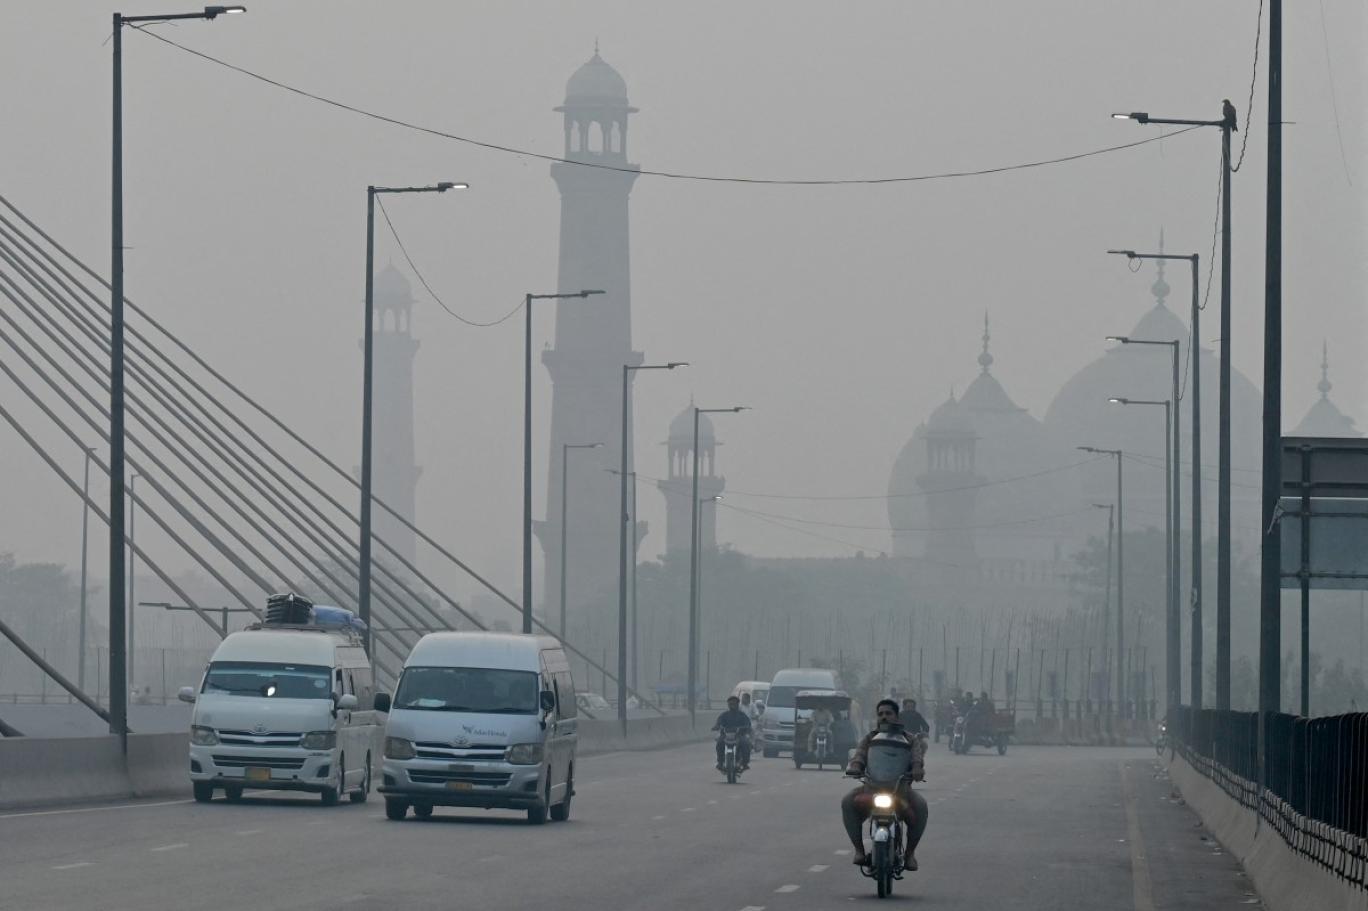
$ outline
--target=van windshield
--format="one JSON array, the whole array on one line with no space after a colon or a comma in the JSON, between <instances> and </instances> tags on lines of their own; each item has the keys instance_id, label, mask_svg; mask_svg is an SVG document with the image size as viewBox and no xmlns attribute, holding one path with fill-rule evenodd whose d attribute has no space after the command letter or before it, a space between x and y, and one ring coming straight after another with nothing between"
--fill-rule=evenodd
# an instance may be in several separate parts
<instances>
[{"instance_id":1,"label":"van windshield","mask_svg":"<svg viewBox=\"0 0 1368 911\"><path fill-rule=\"evenodd\" d=\"M536 714L538 707L537 675L533 672L478 668L426 667L407 667L402 675L394 702L394 708L401 709L502 714Z\"/></svg>"},{"instance_id":2,"label":"van windshield","mask_svg":"<svg viewBox=\"0 0 1368 911\"><path fill-rule=\"evenodd\" d=\"M789 686L773 686L769 692L769 698L766 702L766 707L783 708L793 708L795 704L795 697L800 688Z\"/></svg>"},{"instance_id":3,"label":"van windshield","mask_svg":"<svg viewBox=\"0 0 1368 911\"><path fill-rule=\"evenodd\" d=\"M220 661L211 663L204 679L202 693L263 698L305 699L328 699L332 696L329 668L320 666L257 662Z\"/></svg>"}]
</instances>

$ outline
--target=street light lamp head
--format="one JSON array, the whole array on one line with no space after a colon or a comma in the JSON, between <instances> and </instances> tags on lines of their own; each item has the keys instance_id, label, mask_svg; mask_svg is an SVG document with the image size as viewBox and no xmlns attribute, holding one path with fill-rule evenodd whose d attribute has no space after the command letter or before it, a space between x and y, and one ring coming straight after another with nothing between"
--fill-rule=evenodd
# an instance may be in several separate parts
<instances>
[{"instance_id":1,"label":"street light lamp head","mask_svg":"<svg viewBox=\"0 0 1368 911\"><path fill-rule=\"evenodd\" d=\"M671 370L682 367L686 367L690 366L689 362L669 362L665 365L666 368Z\"/></svg>"},{"instance_id":2,"label":"street light lamp head","mask_svg":"<svg viewBox=\"0 0 1368 911\"><path fill-rule=\"evenodd\" d=\"M237 14L246 12L246 7L238 5L230 6L217 5L204 7L204 18L211 20L220 15L226 15Z\"/></svg>"},{"instance_id":3,"label":"street light lamp head","mask_svg":"<svg viewBox=\"0 0 1368 911\"><path fill-rule=\"evenodd\" d=\"M1090 504L1095 508L1104 509L1109 509L1113 508L1113 504L1095 503Z\"/></svg>"},{"instance_id":4,"label":"street light lamp head","mask_svg":"<svg viewBox=\"0 0 1368 911\"><path fill-rule=\"evenodd\" d=\"M1127 256L1129 259L1133 259L1137 257L1136 251L1125 249L1110 249L1105 252L1114 255L1122 255Z\"/></svg>"},{"instance_id":5,"label":"street light lamp head","mask_svg":"<svg viewBox=\"0 0 1368 911\"><path fill-rule=\"evenodd\" d=\"M1127 336L1122 336L1110 335L1105 337L1107 341L1116 342L1123 344L1127 344L1132 340Z\"/></svg>"},{"instance_id":6,"label":"street light lamp head","mask_svg":"<svg viewBox=\"0 0 1368 911\"><path fill-rule=\"evenodd\" d=\"M734 413L738 413L751 410L750 406L737 406L731 409Z\"/></svg>"},{"instance_id":7,"label":"street light lamp head","mask_svg":"<svg viewBox=\"0 0 1368 911\"><path fill-rule=\"evenodd\" d=\"M602 290L583 290L579 292L579 296L582 298L592 295L600 295L606 292Z\"/></svg>"},{"instance_id":8,"label":"street light lamp head","mask_svg":"<svg viewBox=\"0 0 1368 911\"><path fill-rule=\"evenodd\" d=\"M1139 123L1148 123L1149 117L1148 112L1137 112L1123 113L1119 112L1112 115L1112 119L1127 120L1133 120Z\"/></svg>"},{"instance_id":9,"label":"street light lamp head","mask_svg":"<svg viewBox=\"0 0 1368 911\"><path fill-rule=\"evenodd\" d=\"M1112 397L1107 400L1111 403L1116 404L1120 404L1125 405L1130 403L1128 399L1119 397Z\"/></svg>"},{"instance_id":10,"label":"street light lamp head","mask_svg":"<svg viewBox=\"0 0 1368 911\"><path fill-rule=\"evenodd\" d=\"M469 189L469 184L462 182L447 182L439 182L436 186L437 192L444 192L455 189L458 190Z\"/></svg>"}]
</instances>

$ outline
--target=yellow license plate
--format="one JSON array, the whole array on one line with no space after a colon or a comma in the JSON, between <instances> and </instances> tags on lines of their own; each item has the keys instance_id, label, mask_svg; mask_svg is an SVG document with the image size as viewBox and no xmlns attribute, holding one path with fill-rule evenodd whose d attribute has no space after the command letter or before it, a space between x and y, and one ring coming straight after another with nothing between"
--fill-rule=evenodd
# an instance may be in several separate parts
<instances>
[{"instance_id":1,"label":"yellow license plate","mask_svg":"<svg viewBox=\"0 0 1368 911\"><path fill-rule=\"evenodd\" d=\"M474 785L470 782L462 781L448 781L446 784L447 789L459 791L467 791L472 789Z\"/></svg>"},{"instance_id":2,"label":"yellow license plate","mask_svg":"<svg viewBox=\"0 0 1368 911\"><path fill-rule=\"evenodd\" d=\"M244 778L248 781L271 781L271 770L268 768L250 767L245 770Z\"/></svg>"}]
</instances>

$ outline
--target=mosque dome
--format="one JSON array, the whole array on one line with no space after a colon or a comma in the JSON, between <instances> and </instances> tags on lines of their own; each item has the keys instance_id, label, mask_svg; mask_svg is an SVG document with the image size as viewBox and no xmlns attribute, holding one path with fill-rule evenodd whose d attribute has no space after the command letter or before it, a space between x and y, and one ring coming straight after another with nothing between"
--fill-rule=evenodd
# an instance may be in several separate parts
<instances>
[{"instance_id":1,"label":"mosque dome","mask_svg":"<svg viewBox=\"0 0 1368 911\"><path fill-rule=\"evenodd\" d=\"M594 55L590 60L578 68L568 81L566 89L566 104L603 104L614 103L627 105L627 87L625 81L618 71L601 58L596 48Z\"/></svg>"},{"instance_id":2,"label":"mosque dome","mask_svg":"<svg viewBox=\"0 0 1368 911\"><path fill-rule=\"evenodd\" d=\"M1361 437L1364 435L1358 431L1352 418L1342 412L1329 398L1332 385L1328 378L1328 346L1323 343L1322 377L1317 387L1321 396L1312 406L1291 434L1295 436L1314 437Z\"/></svg>"},{"instance_id":3,"label":"mosque dome","mask_svg":"<svg viewBox=\"0 0 1368 911\"><path fill-rule=\"evenodd\" d=\"M688 447L692 446L694 430L694 406L692 402L671 421L669 428L669 441ZM701 412L698 416L698 435L700 447L715 444L714 425L709 415Z\"/></svg>"}]
</instances>

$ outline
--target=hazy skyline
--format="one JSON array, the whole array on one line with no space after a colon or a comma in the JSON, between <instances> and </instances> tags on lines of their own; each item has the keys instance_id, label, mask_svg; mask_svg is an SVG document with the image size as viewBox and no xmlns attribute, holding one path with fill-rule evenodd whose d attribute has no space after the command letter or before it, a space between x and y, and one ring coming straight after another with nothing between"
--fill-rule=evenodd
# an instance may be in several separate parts
<instances>
[{"instance_id":1,"label":"hazy skyline","mask_svg":"<svg viewBox=\"0 0 1368 911\"><path fill-rule=\"evenodd\" d=\"M625 79L634 106L629 157L645 169L762 177L880 177L988 167L1061 156L1145 138L1156 128L1110 120L1114 109L1213 119L1228 96L1245 119L1257 2L1201 4L1065 4L948 6L915 3L644 6L622 3L391 4L379 20L362 3L253 4L246 16L164 30L174 40L313 92L454 133L558 155L564 80L599 47ZM642 177L631 195L633 344L650 359L690 360L692 369L636 385L637 467L643 476L664 476L667 423L694 396L701 405L749 404L755 411L719 423L719 468L739 506L747 493L880 495L900 446L948 392L974 378L984 310L992 313L994 372L1017 403L1041 417L1059 386L1150 307L1151 268L1132 276L1106 247L1152 248L1162 226L1169 251L1211 254L1218 134L1203 130L1136 149L1051 167L978 178L855 187L767 187ZM344 466L357 462L365 184L469 180L473 189L452 197L392 201L389 212L421 270L450 307L477 321L504 315L526 291L554 291L559 200L546 163L424 136L288 95L134 33L125 35L127 293ZM1364 283L1364 64L1356 51L1368 22L1358 4L1327 0L1325 10L1348 176L1340 156L1318 13L1298 9L1286 23L1285 256L1284 428L1291 429L1316 398L1322 338L1329 339L1335 402L1367 428ZM515 594L520 551L521 320L476 330L446 316L414 281L420 525ZM0 191L100 271L108 264L109 8L98 4L21 2L0 44L10 84L43 85L43 92L8 92L1 109L11 140L0 163ZM7 480L0 546L24 559L74 562L79 554L79 505L8 429L0 446ZM1262 374L1264 87L1261 62L1248 149L1234 188L1235 366L1257 382ZM762 555L850 554L853 548L721 511L718 539ZM886 525L883 502L798 503L779 511L846 524ZM640 511L652 528L642 555L664 551L664 498L643 485ZM550 382L536 368L536 459L545 458ZM831 530L830 536L887 551L888 531ZM377 262L409 270L382 225L377 232ZM552 339L550 312L538 318L536 346ZM1214 305L1206 315L1204 343L1216 339ZM189 561L159 542L169 567ZM1176 301L1187 286L1170 271Z\"/></svg>"}]
</instances>

